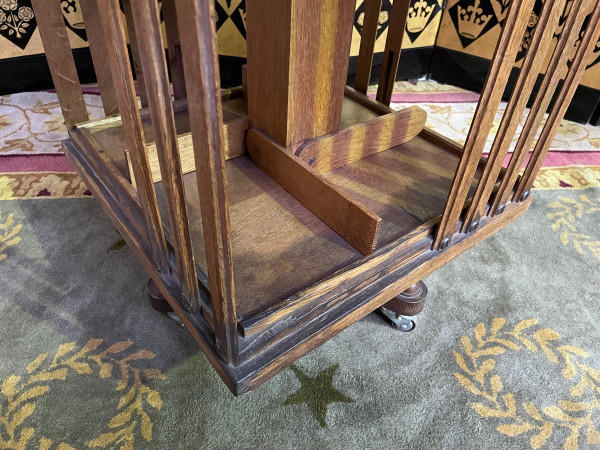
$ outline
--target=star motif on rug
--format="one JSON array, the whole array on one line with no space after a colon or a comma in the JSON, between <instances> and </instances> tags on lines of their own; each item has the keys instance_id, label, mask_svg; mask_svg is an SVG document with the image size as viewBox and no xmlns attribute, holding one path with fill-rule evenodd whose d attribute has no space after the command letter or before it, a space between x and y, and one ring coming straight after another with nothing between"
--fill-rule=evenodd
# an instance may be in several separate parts
<instances>
[{"instance_id":1,"label":"star motif on rug","mask_svg":"<svg viewBox=\"0 0 600 450\"><path fill-rule=\"evenodd\" d=\"M340 365L336 364L320 372L315 378L311 378L295 365L290 367L298 379L301 383L300 389L288 397L282 405L293 405L306 403L312 414L322 427L327 427L326 418L328 405L335 402L352 403L355 401L342 393L333 386L333 377Z\"/></svg>"}]
</instances>

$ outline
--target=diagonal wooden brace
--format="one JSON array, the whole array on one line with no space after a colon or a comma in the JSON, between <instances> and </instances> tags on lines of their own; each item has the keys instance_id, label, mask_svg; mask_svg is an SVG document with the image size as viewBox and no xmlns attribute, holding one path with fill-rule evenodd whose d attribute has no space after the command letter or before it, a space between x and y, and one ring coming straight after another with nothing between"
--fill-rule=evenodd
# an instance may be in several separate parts
<instances>
[{"instance_id":1,"label":"diagonal wooden brace","mask_svg":"<svg viewBox=\"0 0 600 450\"><path fill-rule=\"evenodd\" d=\"M375 118L367 122L355 125L305 142L295 149L294 154L317 172L323 173L359 160L409 141L419 134L425 126L427 115L425 111L415 105L408 108Z\"/></svg>"}]
</instances>

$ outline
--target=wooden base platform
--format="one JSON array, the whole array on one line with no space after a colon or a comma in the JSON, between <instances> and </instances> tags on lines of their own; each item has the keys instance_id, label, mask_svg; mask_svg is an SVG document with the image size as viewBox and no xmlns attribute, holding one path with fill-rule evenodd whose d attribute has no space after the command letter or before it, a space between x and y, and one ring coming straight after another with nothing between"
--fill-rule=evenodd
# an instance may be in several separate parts
<instances>
[{"instance_id":1,"label":"wooden base platform","mask_svg":"<svg viewBox=\"0 0 600 450\"><path fill-rule=\"evenodd\" d=\"M234 393L240 394L263 382L287 364L361 317L371 312L422 279L438 267L524 212L530 201L507 207L506 213L493 219L484 218L477 232L462 237L446 251L431 251L433 235L443 210L461 154L459 146L427 129L410 141L321 174L325 180L354 202L380 218L381 224L375 250L366 257L257 167L243 151L247 120L244 114L245 98L229 94L229 100L224 102L228 124L235 124L236 133L230 133L229 149L238 149L228 154L226 168L239 336L237 365L226 365L217 354L212 336L212 309L209 295L205 295L201 311L195 314L186 314L179 304L179 289L169 276L155 274L153 280L207 354ZM119 229L127 222L131 233L143 228L139 202L129 182L128 160L119 156L124 150L118 116L81 125L71 131L71 140L65 142L66 152ZM185 189L194 255L201 287L208 294L207 266L194 161L185 158L189 127L185 103L177 106L178 137L181 149ZM363 97L357 100L349 93L344 102L343 124L346 128L384 114L390 110ZM152 170L164 227L168 228L167 211L159 168L157 163ZM131 245L144 265L151 266L144 240L139 235ZM148 153L152 155L152 131L146 114ZM480 167L473 183L478 182Z\"/></svg>"}]
</instances>

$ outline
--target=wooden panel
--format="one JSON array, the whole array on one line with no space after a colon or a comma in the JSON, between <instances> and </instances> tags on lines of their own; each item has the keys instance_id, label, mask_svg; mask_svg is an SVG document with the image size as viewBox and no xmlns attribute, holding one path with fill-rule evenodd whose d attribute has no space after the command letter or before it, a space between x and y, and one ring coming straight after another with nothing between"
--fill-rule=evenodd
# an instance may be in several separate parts
<instances>
[{"instance_id":1,"label":"wooden panel","mask_svg":"<svg viewBox=\"0 0 600 450\"><path fill-rule=\"evenodd\" d=\"M220 94L220 85L215 24L213 19L215 15L213 0L180 0L177 4L177 14L180 35L186 37L182 41L186 85L189 101L190 122L193 139L199 197L207 258L210 293L214 316L216 347L219 354L227 363L235 363L237 356L237 320L227 198L226 192L223 117Z\"/></svg>"},{"instance_id":2,"label":"wooden panel","mask_svg":"<svg viewBox=\"0 0 600 450\"><path fill-rule=\"evenodd\" d=\"M155 143L167 201L167 208L170 226L170 233L177 269L177 277L182 289L182 293L186 308L190 312L194 313L199 310L198 295L198 281L195 269L183 188L183 184L172 101L163 44L161 38L159 11L155 0L138 0L131 4L137 33L139 49L144 56L141 60L146 82L153 87L148 96L149 106L152 122L155 132Z\"/></svg>"},{"instance_id":3,"label":"wooden panel","mask_svg":"<svg viewBox=\"0 0 600 450\"><path fill-rule=\"evenodd\" d=\"M336 131L339 127L347 72L354 7L353 3L346 0L283 0L276 2L248 2L247 9L249 117L253 125L264 130L285 148L304 140Z\"/></svg>"},{"instance_id":4,"label":"wooden panel","mask_svg":"<svg viewBox=\"0 0 600 450\"><path fill-rule=\"evenodd\" d=\"M121 21L121 12L119 7L118 0L108 0L100 16L103 30L106 37L108 61L110 65L114 84L117 94L123 127L124 140L132 155L135 179L146 222L148 240L152 247L152 254L153 262L159 270L165 273L169 273L169 265L160 216L158 210L154 188L151 179L150 169L145 151L145 143L133 80L131 72L124 31Z\"/></svg>"},{"instance_id":5,"label":"wooden panel","mask_svg":"<svg viewBox=\"0 0 600 450\"><path fill-rule=\"evenodd\" d=\"M382 0L365 0L364 20L362 26L359 55L358 57L354 88L360 92L366 94L370 80L377 33L379 26L379 17L381 10Z\"/></svg>"},{"instance_id":6,"label":"wooden panel","mask_svg":"<svg viewBox=\"0 0 600 450\"><path fill-rule=\"evenodd\" d=\"M391 224L406 222L406 215L410 215L417 221L422 223L441 215L460 158L426 141L419 136L411 141L389 150L368 157L349 165L322 174L329 182L340 188L355 201L359 202L382 218L381 241L395 235L396 231Z\"/></svg>"},{"instance_id":7,"label":"wooden panel","mask_svg":"<svg viewBox=\"0 0 600 450\"><path fill-rule=\"evenodd\" d=\"M421 132L425 124L427 117L426 112L417 106L414 106L377 118L365 123L358 124L302 145L294 152L297 157L306 163L314 170L321 173L329 171L409 141Z\"/></svg>"},{"instance_id":8,"label":"wooden panel","mask_svg":"<svg viewBox=\"0 0 600 450\"><path fill-rule=\"evenodd\" d=\"M383 57L377 94L377 100L387 105L391 104L390 103L399 63L408 11L410 4L410 0L396 0L394 1L389 21L388 34Z\"/></svg>"},{"instance_id":9,"label":"wooden panel","mask_svg":"<svg viewBox=\"0 0 600 450\"><path fill-rule=\"evenodd\" d=\"M101 27L99 15L100 13L98 5L95 0L80 0L81 13L84 20L86 33L87 36L97 81L105 113L108 116L118 114L118 104L110 70L110 66L106 63L107 59L107 53L103 31Z\"/></svg>"},{"instance_id":10,"label":"wooden panel","mask_svg":"<svg viewBox=\"0 0 600 450\"><path fill-rule=\"evenodd\" d=\"M487 164L483 173L472 203L465 217L462 232L467 232L473 221L478 220L484 215L491 194L501 170L504 161L521 120L535 83L545 61L556 28L565 4L565 0L559 0L556 2L546 3L541 13L520 72L489 154Z\"/></svg>"},{"instance_id":11,"label":"wooden panel","mask_svg":"<svg viewBox=\"0 0 600 450\"><path fill-rule=\"evenodd\" d=\"M501 182L488 214L495 215L500 205L504 205L512 197L513 189L523 163L534 142L537 132L561 78L555 75L563 72L568 62L572 57L575 51L575 43L585 18L591 1L581 0L574 0L571 6L571 11L564 25L563 31L554 50L546 72L552 75L544 77L533 104L528 115L507 168L506 174Z\"/></svg>"},{"instance_id":12,"label":"wooden panel","mask_svg":"<svg viewBox=\"0 0 600 450\"><path fill-rule=\"evenodd\" d=\"M176 0L163 0L162 4L162 8L164 16L165 29L167 37L169 64L173 88L173 95L176 100L186 98L186 92L180 39L176 13Z\"/></svg>"},{"instance_id":13,"label":"wooden panel","mask_svg":"<svg viewBox=\"0 0 600 450\"><path fill-rule=\"evenodd\" d=\"M453 234L464 206L469 188L493 123L494 118L502 97L506 83L510 74L528 22L533 5L534 0L513 0L506 18L503 32L498 43L486 81L465 143L463 156L458 167L439 228L434 243L434 249L439 249L443 241L449 242Z\"/></svg>"},{"instance_id":14,"label":"wooden panel","mask_svg":"<svg viewBox=\"0 0 600 450\"><path fill-rule=\"evenodd\" d=\"M595 8L589 19L585 33L580 43L576 54L570 66L556 101L542 130L533 152L515 192L515 198L519 199L532 188L534 181L553 140L578 86L589 63L595 58L594 51L600 37L600 2Z\"/></svg>"},{"instance_id":15,"label":"wooden panel","mask_svg":"<svg viewBox=\"0 0 600 450\"><path fill-rule=\"evenodd\" d=\"M87 121L88 116L72 54L65 26L60 2L52 0L33 0L32 4L34 8L38 27L43 43L44 49L65 122L67 129L72 128L75 124Z\"/></svg>"},{"instance_id":16,"label":"wooden panel","mask_svg":"<svg viewBox=\"0 0 600 450\"><path fill-rule=\"evenodd\" d=\"M380 223L380 218L345 197L343 193L324 180L322 176L312 170L304 163L289 153L275 142L255 129L250 129L247 134L247 145L249 154L255 164L359 251L364 254L370 253L375 247L378 238Z\"/></svg>"}]
</instances>

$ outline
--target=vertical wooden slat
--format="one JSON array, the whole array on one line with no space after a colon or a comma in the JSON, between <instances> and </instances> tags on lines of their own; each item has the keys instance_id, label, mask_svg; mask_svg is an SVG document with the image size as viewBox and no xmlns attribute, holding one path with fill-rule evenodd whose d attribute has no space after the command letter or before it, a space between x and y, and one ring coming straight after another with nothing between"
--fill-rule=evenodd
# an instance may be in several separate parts
<instances>
[{"instance_id":1,"label":"vertical wooden slat","mask_svg":"<svg viewBox=\"0 0 600 450\"><path fill-rule=\"evenodd\" d=\"M379 22L379 17L381 10L382 0L365 0L365 7L364 16L361 34L360 48L358 57L354 88L366 95L371 76L373 58Z\"/></svg>"},{"instance_id":2,"label":"vertical wooden slat","mask_svg":"<svg viewBox=\"0 0 600 450\"><path fill-rule=\"evenodd\" d=\"M457 169L434 242L433 248L437 249L448 246L455 230L482 153L509 76L516 58L535 0L513 0L505 20L504 28L499 39L477 108L464 147L464 152Z\"/></svg>"},{"instance_id":3,"label":"vertical wooden slat","mask_svg":"<svg viewBox=\"0 0 600 450\"><path fill-rule=\"evenodd\" d=\"M90 50L102 101L106 116L118 114L118 104L109 65L106 63L107 59L106 44L99 17L100 12L98 4L96 0L80 0L80 5L82 16L83 17Z\"/></svg>"},{"instance_id":4,"label":"vertical wooden slat","mask_svg":"<svg viewBox=\"0 0 600 450\"><path fill-rule=\"evenodd\" d=\"M226 184L223 124L223 117L220 95L220 82L218 70L217 43L214 16L214 0L178 0L177 11L180 35L186 37L182 41L182 49L191 128L193 140L198 188L206 252L211 299L214 315L216 348L222 358L229 363L234 363L237 358L237 320L234 285L233 268Z\"/></svg>"},{"instance_id":5,"label":"vertical wooden slat","mask_svg":"<svg viewBox=\"0 0 600 450\"><path fill-rule=\"evenodd\" d=\"M183 68L183 64L181 50L181 44L176 13L176 0L163 0L162 5L167 42L168 47L169 63L173 88L173 92L175 100L186 98L186 92Z\"/></svg>"},{"instance_id":6,"label":"vertical wooden slat","mask_svg":"<svg viewBox=\"0 0 600 450\"><path fill-rule=\"evenodd\" d=\"M146 83L145 83L143 71L141 63L141 57L137 42L136 32L131 5L131 1L137 1L135 0L123 0L122 2L125 13L127 33L129 40L131 51L131 56L133 63L135 73L135 77L137 85L137 90L142 107L147 107L148 105Z\"/></svg>"},{"instance_id":7,"label":"vertical wooden slat","mask_svg":"<svg viewBox=\"0 0 600 450\"><path fill-rule=\"evenodd\" d=\"M107 0L102 3L103 7L100 17L107 44L107 55L118 100L123 126L124 139L131 156L134 175L146 223L146 227L150 244L153 262L160 271L167 273L169 268L166 246L149 165L145 149L145 142L141 120L137 104L137 99L130 65L125 37L118 0Z\"/></svg>"},{"instance_id":8,"label":"vertical wooden slat","mask_svg":"<svg viewBox=\"0 0 600 450\"><path fill-rule=\"evenodd\" d=\"M564 8L565 0L559 0L555 2L546 2L543 7L519 75L510 98L488 157L487 162L479 182L471 204L465 218L462 229L463 233L468 231L472 223L484 215L491 194L514 136L520 123L528 101L549 49L552 42L552 38Z\"/></svg>"},{"instance_id":9,"label":"vertical wooden slat","mask_svg":"<svg viewBox=\"0 0 600 450\"><path fill-rule=\"evenodd\" d=\"M510 198L521 167L535 139L539 127L556 89L561 79L560 75L575 52L575 43L585 18L589 11L590 1L582 0L574 0L560 37L554 50L541 85L528 115L505 173L493 201L488 215L493 216L498 212L498 208L506 203Z\"/></svg>"},{"instance_id":10,"label":"vertical wooden slat","mask_svg":"<svg viewBox=\"0 0 600 450\"><path fill-rule=\"evenodd\" d=\"M60 0L33 0L32 4L35 11L36 19L42 40L44 49L66 125L68 130L77 124L88 120L88 115L69 42L62 12Z\"/></svg>"},{"instance_id":11,"label":"vertical wooden slat","mask_svg":"<svg viewBox=\"0 0 600 450\"><path fill-rule=\"evenodd\" d=\"M556 101L550 113L516 190L514 198L518 201L525 198L524 194L529 192L533 185L534 181L559 127L586 69L594 56L593 51L600 37L600 2L598 2L591 15L584 36L580 43L575 57L570 66Z\"/></svg>"},{"instance_id":12,"label":"vertical wooden slat","mask_svg":"<svg viewBox=\"0 0 600 450\"><path fill-rule=\"evenodd\" d=\"M389 106L392 95L399 64L407 16L410 5L410 0L395 0L393 4L389 21L388 34L387 36L381 69L377 94L377 100Z\"/></svg>"},{"instance_id":13,"label":"vertical wooden slat","mask_svg":"<svg viewBox=\"0 0 600 450\"><path fill-rule=\"evenodd\" d=\"M139 49L144 56L141 60L146 82L154 88L147 93L152 123L155 131L155 140L167 203L168 214L171 227L172 242L178 271L178 275L188 311L193 312L198 311L198 281L195 269L186 207L180 158L178 148L175 121L163 44L161 38L159 11L156 0L137 0L132 3L132 8L137 34Z\"/></svg>"}]
</instances>

